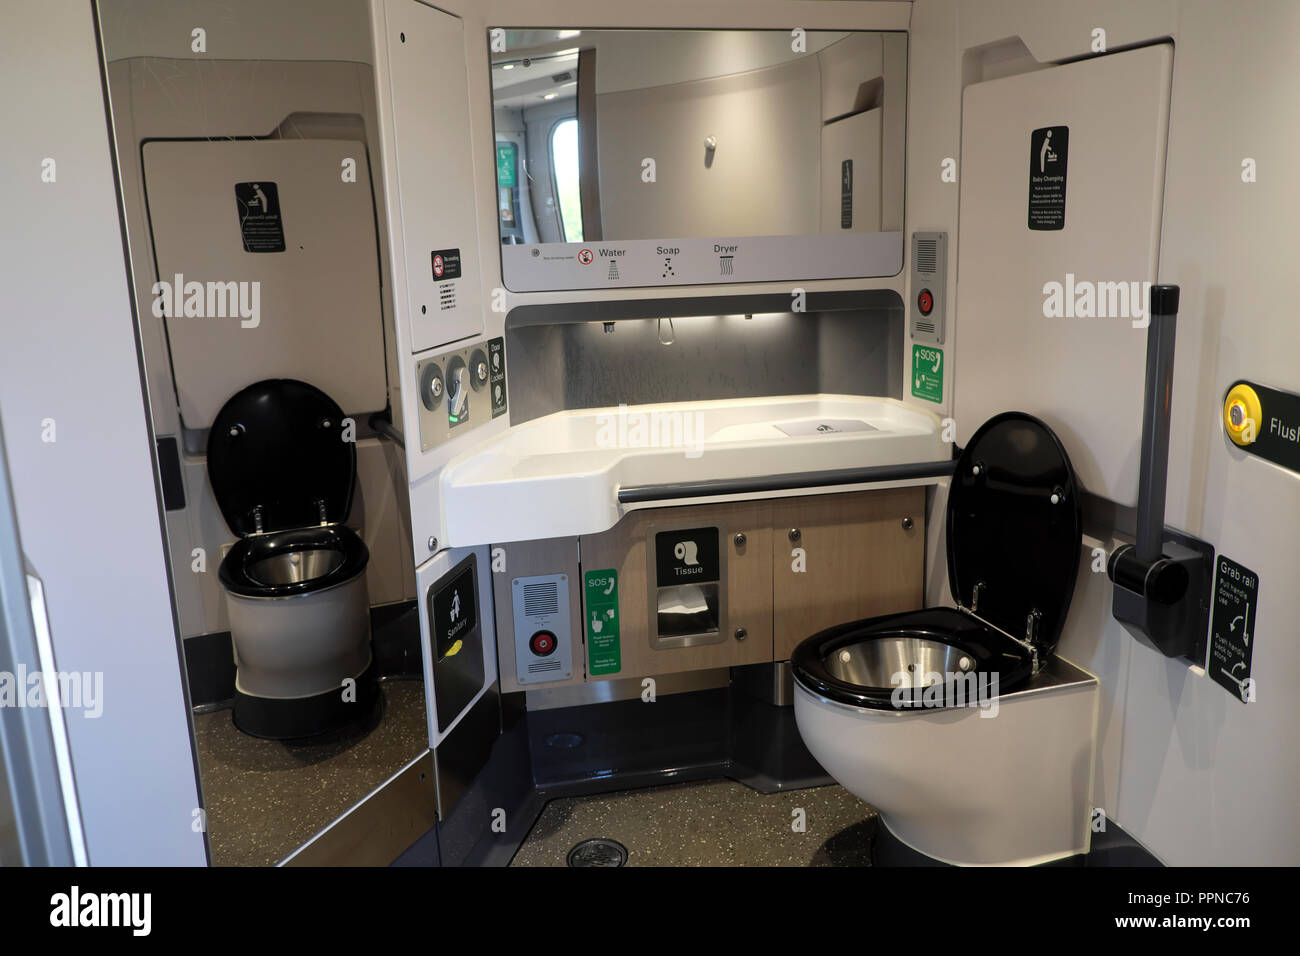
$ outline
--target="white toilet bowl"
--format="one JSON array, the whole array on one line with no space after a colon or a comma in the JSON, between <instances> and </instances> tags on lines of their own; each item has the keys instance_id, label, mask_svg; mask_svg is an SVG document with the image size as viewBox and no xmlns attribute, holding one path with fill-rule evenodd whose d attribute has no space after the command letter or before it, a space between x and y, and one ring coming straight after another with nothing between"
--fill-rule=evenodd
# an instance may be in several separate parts
<instances>
[{"instance_id":1,"label":"white toilet bowl","mask_svg":"<svg viewBox=\"0 0 1300 956\"><path fill-rule=\"evenodd\" d=\"M949 580L959 608L929 608L839 625L805 639L792 654L796 724L809 751L841 785L878 809L889 832L914 850L939 861L956 864L1039 864L1087 852L1091 830L1091 802L1098 686L1095 678L1054 655L1073 591L1081 552L1082 520L1078 489L1065 451L1049 428L1031 416L1008 412L990 420L976 432L958 460L949 493L946 527Z\"/></svg>"},{"instance_id":2,"label":"white toilet bowl","mask_svg":"<svg viewBox=\"0 0 1300 956\"><path fill-rule=\"evenodd\" d=\"M1091 781L1098 688L1095 678L1057 658L1024 689L998 698L998 714L976 707L889 711L843 705L820 697L796 682L794 705L798 728L814 757L837 782L879 810L882 823L909 848L941 862L968 865L1035 865L1087 852L1091 830Z\"/></svg>"},{"instance_id":3,"label":"white toilet bowl","mask_svg":"<svg viewBox=\"0 0 1300 956\"><path fill-rule=\"evenodd\" d=\"M363 563L358 556L348 559L345 555L359 545L364 555L364 544L348 529L311 529L307 536L300 532L261 536L266 545L279 548L279 554L268 556L260 549L223 563L222 576L237 665L236 690L241 694L271 699L297 699L336 691L343 677L360 678L371 662L368 594ZM286 590L286 585L299 582L312 586L297 593ZM275 582L259 588L259 582Z\"/></svg>"}]
</instances>

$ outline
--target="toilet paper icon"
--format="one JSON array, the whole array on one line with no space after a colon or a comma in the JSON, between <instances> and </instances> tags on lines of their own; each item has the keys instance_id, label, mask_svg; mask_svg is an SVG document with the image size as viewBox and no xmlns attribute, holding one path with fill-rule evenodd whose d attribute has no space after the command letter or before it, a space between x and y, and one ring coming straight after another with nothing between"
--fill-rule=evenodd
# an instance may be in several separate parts
<instances>
[{"instance_id":1,"label":"toilet paper icon","mask_svg":"<svg viewBox=\"0 0 1300 956\"><path fill-rule=\"evenodd\" d=\"M676 544L674 550L674 556L684 564L690 566L699 564L697 556L698 548L696 542L687 540Z\"/></svg>"}]
</instances>

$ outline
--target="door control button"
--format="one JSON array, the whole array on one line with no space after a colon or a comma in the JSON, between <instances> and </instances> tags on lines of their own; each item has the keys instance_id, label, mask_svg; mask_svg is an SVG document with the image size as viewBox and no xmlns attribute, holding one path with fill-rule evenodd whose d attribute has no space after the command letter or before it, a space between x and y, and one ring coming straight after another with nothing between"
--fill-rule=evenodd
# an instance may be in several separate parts
<instances>
[{"instance_id":1,"label":"door control button","mask_svg":"<svg viewBox=\"0 0 1300 956\"><path fill-rule=\"evenodd\" d=\"M420 376L419 390L422 403L427 410L432 411L437 409L442 399L444 388L441 368L435 363L431 362L423 366Z\"/></svg>"},{"instance_id":2,"label":"door control button","mask_svg":"<svg viewBox=\"0 0 1300 956\"><path fill-rule=\"evenodd\" d=\"M473 390L478 391L487 386L489 379L489 372L487 356L482 349L475 349L471 354L469 362L470 372L470 383Z\"/></svg>"}]
</instances>

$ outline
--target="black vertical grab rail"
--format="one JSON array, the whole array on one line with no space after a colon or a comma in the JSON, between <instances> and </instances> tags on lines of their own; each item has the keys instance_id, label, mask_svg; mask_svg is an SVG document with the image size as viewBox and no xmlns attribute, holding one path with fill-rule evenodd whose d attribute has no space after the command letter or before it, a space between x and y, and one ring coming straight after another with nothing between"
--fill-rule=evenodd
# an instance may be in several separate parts
<instances>
[{"instance_id":1,"label":"black vertical grab rail","mask_svg":"<svg viewBox=\"0 0 1300 956\"><path fill-rule=\"evenodd\" d=\"M1175 340L1180 291L1176 285L1158 285L1151 288L1145 374L1146 380L1141 441L1136 544L1137 559L1149 564L1160 558L1163 552L1165 499L1166 499Z\"/></svg>"},{"instance_id":2,"label":"black vertical grab rail","mask_svg":"<svg viewBox=\"0 0 1300 956\"><path fill-rule=\"evenodd\" d=\"M1210 545L1165 525L1165 515L1175 347L1180 289L1173 285L1155 285L1150 291L1143 418L1140 452L1136 545L1124 544L1112 553L1107 570L1113 585L1112 615L1138 637L1171 658L1182 657L1199 664L1204 662L1213 549Z\"/></svg>"}]
</instances>

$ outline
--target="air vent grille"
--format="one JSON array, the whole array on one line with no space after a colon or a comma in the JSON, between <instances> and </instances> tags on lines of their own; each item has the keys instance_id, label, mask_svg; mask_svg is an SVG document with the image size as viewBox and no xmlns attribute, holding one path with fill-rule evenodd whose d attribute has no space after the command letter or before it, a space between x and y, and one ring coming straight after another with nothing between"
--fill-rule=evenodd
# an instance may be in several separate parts
<instances>
[{"instance_id":1,"label":"air vent grille","mask_svg":"<svg viewBox=\"0 0 1300 956\"><path fill-rule=\"evenodd\" d=\"M926 274L934 274L937 270L937 241L932 239L917 241L917 252L916 267L918 272Z\"/></svg>"},{"instance_id":2,"label":"air vent grille","mask_svg":"<svg viewBox=\"0 0 1300 956\"><path fill-rule=\"evenodd\" d=\"M530 616L555 614L558 610L558 589L556 584L552 582L537 584L532 584L524 586L524 613Z\"/></svg>"}]
</instances>

